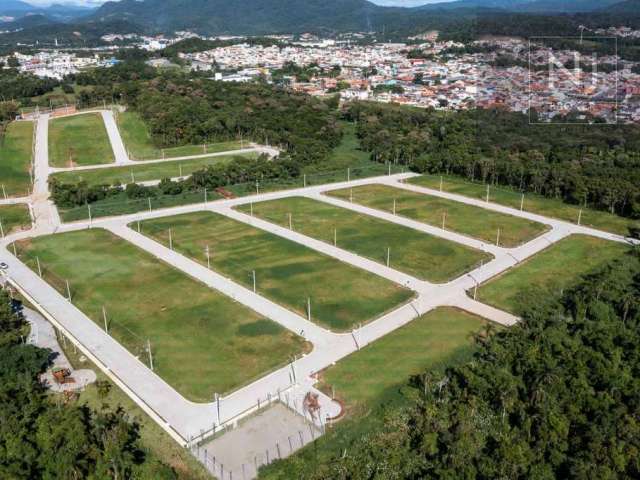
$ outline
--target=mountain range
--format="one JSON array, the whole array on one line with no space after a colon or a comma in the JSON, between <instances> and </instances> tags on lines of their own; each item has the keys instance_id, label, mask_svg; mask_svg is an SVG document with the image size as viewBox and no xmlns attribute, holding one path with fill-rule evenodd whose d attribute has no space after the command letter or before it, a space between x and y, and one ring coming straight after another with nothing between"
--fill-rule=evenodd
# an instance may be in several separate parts
<instances>
[{"instance_id":1,"label":"mountain range","mask_svg":"<svg viewBox=\"0 0 640 480\"><path fill-rule=\"evenodd\" d=\"M489 16L533 14L538 15L556 14L569 15L607 15L608 21L612 14L640 17L640 0L459 0L446 3L429 4L411 8L380 6L366 0L132 0L110 1L95 9L60 5L43 8L35 7L19 0L0 0L0 16L13 17L16 21L3 24L14 30L24 29L20 36L21 40L38 35L44 28L51 33L57 28L68 32L70 25L77 25L76 30L88 29L96 33L108 33L107 28L135 26L134 31L151 33L189 30L208 35L292 33L309 32L331 33L347 31L412 32L453 27ZM40 15L28 21L27 16Z\"/></svg>"}]
</instances>

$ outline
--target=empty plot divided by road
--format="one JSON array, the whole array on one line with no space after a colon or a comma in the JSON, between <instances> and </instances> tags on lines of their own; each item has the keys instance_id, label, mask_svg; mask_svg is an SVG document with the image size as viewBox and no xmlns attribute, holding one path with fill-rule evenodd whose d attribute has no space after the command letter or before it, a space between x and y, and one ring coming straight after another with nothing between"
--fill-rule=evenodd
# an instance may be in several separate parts
<instances>
[{"instance_id":1,"label":"empty plot divided by road","mask_svg":"<svg viewBox=\"0 0 640 480\"><path fill-rule=\"evenodd\" d=\"M100 228L34 238L17 243L20 259L38 272L38 263L45 279L65 296L70 295L74 304L102 327L106 316L109 334L149 366L149 345L155 372L183 395L193 401L211 401L213 394L229 392L288 362L293 355L303 353L308 347L301 338L219 293L210 289L127 242Z\"/></svg>"},{"instance_id":2,"label":"empty plot divided by road","mask_svg":"<svg viewBox=\"0 0 640 480\"><path fill-rule=\"evenodd\" d=\"M369 207L390 212L421 222L436 226L444 225L446 229L508 248L515 247L545 232L548 228L543 224L453 201L384 185L367 185L359 187L329 191L328 195L347 200Z\"/></svg>"},{"instance_id":3,"label":"empty plot divided by road","mask_svg":"<svg viewBox=\"0 0 640 480\"><path fill-rule=\"evenodd\" d=\"M9 123L5 132L0 138L0 198L3 198L5 194L10 197L20 197L28 195L31 190L31 177L30 173L32 158L33 131L34 127L33 123L28 121Z\"/></svg>"},{"instance_id":4,"label":"empty plot divided by road","mask_svg":"<svg viewBox=\"0 0 640 480\"><path fill-rule=\"evenodd\" d=\"M189 145L167 148L159 148L154 142L147 126L144 121L137 112L131 111L117 113L116 119L121 136L129 154L132 160L139 160L139 161L162 158L168 158L236 150L241 148L242 143L239 141L231 141L202 145Z\"/></svg>"},{"instance_id":5,"label":"empty plot divided by road","mask_svg":"<svg viewBox=\"0 0 640 480\"><path fill-rule=\"evenodd\" d=\"M239 206L238 210L285 227L291 226L294 231L323 241L383 264L388 263L390 267L431 282L446 282L468 271L491 258L489 254L421 232L376 218L300 196Z\"/></svg>"},{"instance_id":6,"label":"empty plot divided by road","mask_svg":"<svg viewBox=\"0 0 640 480\"><path fill-rule=\"evenodd\" d=\"M254 271L256 292L306 317L310 303L312 321L339 332L349 330L358 324L367 322L409 300L412 296L412 292L378 276L351 266L299 244L213 212L198 212L189 214L153 219L141 223L141 232L207 266L207 251L211 268L253 290Z\"/></svg>"},{"instance_id":7,"label":"empty plot divided by road","mask_svg":"<svg viewBox=\"0 0 640 480\"><path fill-rule=\"evenodd\" d=\"M159 180L165 178L173 178L191 175L193 172L211 165L226 163L236 157L257 158L258 154L254 151L234 154L223 155L187 160L179 160L153 163L135 164L125 166L72 171L55 173L50 177L64 183L75 183L83 181L90 185L112 185Z\"/></svg>"},{"instance_id":8,"label":"empty plot divided by road","mask_svg":"<svg viewBox=\"0 0 640 480\"><path fill-rule=\"evenodd\" d=\"M625 244L621 243L608 241L583 235L572 235L550 246L545 250L499 276L489 281L478 289L477 300L519 315L519 307L528 292L535 288L559 290L570 287L579 281L580 277L594 270L610 261L623 255L628 248Z\"/></svg>"},{"instance_id":9,"label":"empty plot divided by road","mask_svg":"<svg viewBox=\"0 0 640 480\"><path fill-rule=\"evenodd\" d=\"M17 204L13 205L0 205L0 234L3 236L9 234L13 231L19 229L27 229L31 227L31 218L29 208L26 204Z\"/></svg>"},{"instance_id":10,"label":"empty plot divided by road","mask_svg":"<svg viewBox=\"0 0 640 480\"><path fill-rule=\"evenodd\" d=\"M622 217L602 211L569 204L559 199L552 199L529 192L524 194L501 186L489 186L489 201L513 208L522 210L548 217L574 223L578 222L582 225L626 236L629 228L633 223L632 219ZM407 180L412 184L438 190L442 187L442 191L462 195L472 198L485 200L487 196L487 185L466 181L458 177L433 175L422 175Z\"/></svg>"},{"instance_id":11,"label":"empty plot divided by road","mask_svg":"<svg viewBox=\"0 0 640 480\"><path fill-rule=\"evenodd\" d=\"M54 167L68 167L112 163L114 162L114 156L102 116L98 113L86 113L49 120L49 164Z\"/></svg>"}]
</instances>

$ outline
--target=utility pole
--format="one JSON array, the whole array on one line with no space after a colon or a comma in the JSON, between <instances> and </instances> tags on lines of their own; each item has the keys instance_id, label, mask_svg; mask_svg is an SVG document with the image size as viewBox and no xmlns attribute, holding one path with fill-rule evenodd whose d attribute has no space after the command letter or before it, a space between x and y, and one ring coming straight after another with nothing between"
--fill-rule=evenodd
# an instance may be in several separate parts
<instances>
[{"instance_id":1,"label":"utility pole","mask_svg":"<svg viewBox=\"0 0 640 480\"><path fill-rule=\"evenodd\" d=\"M108 334L108 326L106 310L104 305L103 304L102 309L104 324L104 328L106 333Z\"/></svg>"},{"instance_id":2,"label":"utility pole","mask_svg":"<svg viewBox=\"0 0 640 480\"><path fill-rule=\"evenodd\" d=\"M394 197L393 204L393 215L396 215L396 200Z\"/></svg>"},{"instance_id":3,"label":"utility pole","mask_svg":"<svg viewBox=\"0 0 640 480\"><path fill-rule=\"evenodd\" d=\"M347 181L350 181L350 168L347 168Z\"/></svg>"},{"instance_id":4,"label":"utility pole","mask_svg":"<svg viewBox=\"0 0 640 480\"><path fill-rule=\"evenodd\" d=\"M292 230L292 215L290 212L288 215L289 225L289 229Z\"/></svg>"},{"instance_id":5,"label":"utility pole","mask_svg":"<svg viewBox=\"0 0 640 480\"><path fill-rule=\"evenodd\" d=\"M520 205L520 211L523 211L524 201L524 193L522 193Z\"/></svg>"},{"instance_id":6,"label":"utility pole","mask_svg":"<svg viewBox=\"0 0 640 480\"><path fill-rule=\"evenodd\" d=\"M91 207L89 203L87 203L89 219L89 228L93 227L92 226L92 220Z\"/></svg>"},{"instance_id":7,"label":"utility pole","mask_svg":"<svg viewBox=\"0 0 640 480\"><path fill-rule=\"evenodd\" d=\"M148 338L147 340L147 347L149 358L150 368L152 371L154 370L153 359L151 348L150 340Z\"/></svg>"},{"instance_id":8,"label":"utility pole","mask_svg":"<svg viewBox=\"0 0 640 480\"><path fill-rule=\"evenodd\" d=\"M172 230L173 229L169 228L169 247L172 251L173 249L172 232Z\"/></svg>"},{"instance_id":9,"label":"utility pole","mask_svg":"<svg viewBox=\"0 0 640 480\"><path fill-rule=\"evenodd\" d=\"M390 263L390 247L387 248L386 262L386 266L389 267Z\"/></svg>"},{"instance_id":10,"label":"utility pole","mask_svg":"<svg viewBox=\"0 0 640 480\"><path fill-rule=\"evenodd\" d=\"M439 189L441 193L443 190L443 177L441 174L440 179L440 184Z\"/></svg>"},{"instance_id":11,"label":"utility pole","mask_svg":"<svg viewBox=\"0 0 640 480\"><path fill-rule=\"evenodd\" d=\"M501 229L499 227L497 231L496 246L499 246L500 238Z\"/></svg>"},{"instance_id":12,"label":"utility pole","mask_svg":"<svg viewBox=\"0 0 640 480\"><path fill-rule=\"evenodd\" d=\"M68 297L68 299L71 303L71 295L70 288L68 280L65 280L66 284L67 293Z\"/></svg>"},{"instance_id":13,"label":"utility pole","mask_svg":"<svg viewBox=\"0 0 640 480\"><path fill-rule=\"evenodd\" d=\"M308 320L311 321L311 302L310 297L308 297L307 302L307 308Z\"/></svg>"},{"instance_id":14,"label":"utility pole","mask_svg":"<svg viewBox=\"0 0 640 480\"><path fill-rule=\"evenodd\" d=\"M580 226L581 224L582 209L579 210L577 225Z\"/></svg>"},{"instance_id":15,"label":"utility pole","mask_svg":"<svg viewBox=\"0 0 640 480\"><path fill-rule=\"evenodd\" d=\"M253 284L253 292L256 293L256 274L255 270L252 270Z\"/></svg>"},{"instance_id":16,"label":"utility pole","mask_svg":"<svg viewBox=\"0 0 640 480\"><path fill-rule=\"evenodd\" d=\"M490 193L490 186L488 183L487 185L486 198L486 202L489 203Z\"/></svg>"},{"instance_id":17,"label":"utility pole","mask_svg":"<svg viewBox=\"0 0 640 480\"><path fill-rule=\"evenodd\" d=\"M337 228L334 228L334 247L337 247Z\"/></svg>"},{"instance_id":18,"label":"utility pole","mask_svg":"<svg viewBox=\"0 0 640 480\"><path fill-rule=\"evenodd\" d=\"M38 271L40 277L42 278L42 273L41 266L38 255L36 258L36 259Z\"/></svg>"},{"instance_id":19,"label":"utility pole","mask_svg":"<svg viewBox=\"0 0 640 480\"><path fill-rule=\"evenodd\" d=\"M353 188L351 188L350 191L350 202L353 203Z\"/></svg>"},{"instance_id":20,"label":"utility pole","mask_svg":"<svg viewBox=\"0 0 640 480\"><path fill-rule=\"evenodd\" d=\"M443 212L442 221L442 230L445 230L446 214L446 212Z\"/></svg>"},{"instance_id":21,"label":"utility pole","mask_svg":"<svg viewBox=\"0 0 640 480\"><path fill-rule=\"evenodd\" d=\"M207 264L208 269L211 269L210 260L210 252L209 245L207 245L205 251L206 252Z\"/></svg>"},{"instance_id":22,"label":"utility pole","mask_svg":"<svg viewBox=\"0 0 640 480\"><path fill-rule=\"evenodd\" d=\"M3 239L5 237L4 230L2 225L2 221L0 219L0 233Z\"/></svg>"}]
</instances>

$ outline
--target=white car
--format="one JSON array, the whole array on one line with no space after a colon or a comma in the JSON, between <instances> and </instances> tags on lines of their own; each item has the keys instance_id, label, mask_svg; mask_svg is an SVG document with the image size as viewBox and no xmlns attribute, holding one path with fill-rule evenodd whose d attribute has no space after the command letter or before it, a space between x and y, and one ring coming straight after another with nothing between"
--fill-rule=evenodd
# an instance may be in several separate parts
<instances>
[{"instance_id":1,"label":"white car","mask_svg":"<svg viewBox=\"0 0 640 480\"><path fill-rule=\"evenodd\" d=\"M9 268L8 264L4 262L0 262L0 270L7 270Z\"/></svg>"}]
</instances>

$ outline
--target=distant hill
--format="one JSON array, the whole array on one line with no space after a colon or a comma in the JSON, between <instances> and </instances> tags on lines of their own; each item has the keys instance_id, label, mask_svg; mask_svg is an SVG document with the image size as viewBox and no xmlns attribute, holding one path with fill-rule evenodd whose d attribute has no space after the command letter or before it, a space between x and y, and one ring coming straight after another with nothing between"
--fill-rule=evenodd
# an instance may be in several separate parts
<instances>
[{"instance_id":1,"label":"distant hill","mask_svg":"<svg viewBox=\"0 0 640 480\"><path fill-rule=\"evenodd\" d=\"M626 1L619 2L615 4L602 9L604 11L609 13L620 14L631 14L640 15L640 0L624 0Z\"/></svg>"},{"instance_id":2,"label":"distant hill","mask_svg":"<svg viewBox=\"0 0 640 480\"><path fill-rule=\"evenodd\" d=\"M451 2L432 4L428 4L417 8L421 10L429 10L446 9L450 10L460 8L477 8L501 10L518 13L574 13L589 12L599 10L620 2L620 0L459 0Z\"/></svg>"},{"instance_id":3,"label":"distant hill","mask_svg":"<svg viewBox=\"0 0 640 480\"><path fill-rule=\"evenodd\" d=\"M113 19L127 20L138 23L151 30L169 31L187 29L208 34L241 34L292 33L308 31L368 31L390 29L413 25L430 17L429 13L414 9L379 6L365 0L148 0L123 0L119 2L107 2L90 17L98 21Z\"/></svg>"},{"instance_id":4,"label":"distant hill","mask_svg":"<svg viewBox=\"0 0 640 480\"><path fill-rule=\"evenodd\" d=\"M54 20L61 21L70 21L87 15L96 9L92 7L85 7L70 5L54 4L47 7L38 7L19 0L0 0L0 16L5 16L12 17L18 20L27 16L36 15L43 15Z\"/></svg>"}]
</instances>

